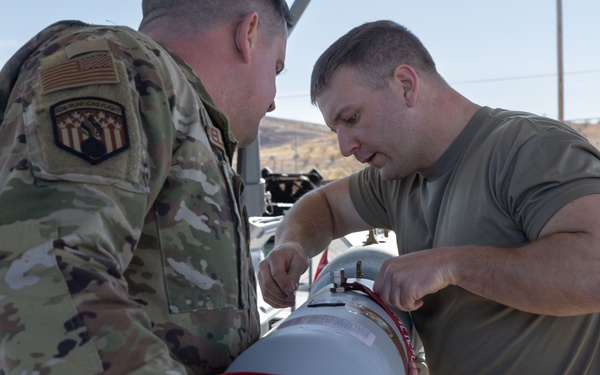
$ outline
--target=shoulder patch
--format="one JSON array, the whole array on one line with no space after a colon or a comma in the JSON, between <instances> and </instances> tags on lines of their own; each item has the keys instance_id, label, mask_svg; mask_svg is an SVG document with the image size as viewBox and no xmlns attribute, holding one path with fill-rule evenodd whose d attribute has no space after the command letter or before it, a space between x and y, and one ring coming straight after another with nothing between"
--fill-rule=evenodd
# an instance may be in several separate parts
<instances>
[{"instance_id":1,"label":"shoulder patch","mask_svg":"<svg viewBox=\"0 0 600 375\"><path fill-rule=\"evenodd\" d=\"M69 60L76 56L83 54L94 52L104 51L106 52L110 51L109 42L105 39L88 39L86 40L78 41L70 44L65 47L65 51Z\"/></svg>"},{"instance_id":2,"label":"shoulder patch","mask_svg":"<svg viewBox=\"0 0 600 375\"><path fill-rule=\"evenodd\" d=\"M55 66L44 68L40 70L40 79L43 94L62 89L94 84L118 83L119 79L113 58L109 53L101 53L93 55L75 58L64 62Z\"/></svg>"},{"instance_id":3,"label":"shoulder patch","mask_svg":"<svg viewBox=\"0 0 600 375\"><path fill-rule=\"evenodd\" d=\"M55 142L57 146L95 165L129 148L129 141L124 107L118 103L102 98L88 97L86 98L76 98L62 101L50 107L50 115L52 120Z\"/></svg>"}]
</instances>

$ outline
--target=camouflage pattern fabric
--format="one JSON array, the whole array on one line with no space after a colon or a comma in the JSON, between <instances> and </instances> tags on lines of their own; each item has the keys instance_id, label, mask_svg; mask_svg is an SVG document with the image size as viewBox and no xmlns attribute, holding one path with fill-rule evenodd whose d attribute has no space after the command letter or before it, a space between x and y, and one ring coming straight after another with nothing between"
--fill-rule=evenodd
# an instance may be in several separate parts
<instances>
[{"instance_id":1,"label":"camouflage pattern fabric","mask_svg":"<svg viewBox=\"0 0 600 375\"><path fill-rule=\"evenodd\" d=\"M89 26L75 20L54 24L37 35L9 61L0 74L0 365L7 374L219 374L235 357L259 337L255 282L247 240L247 219L238 202L244 185L230 165L235 143L223 114L216 109L199 79L185 63L146 36L126 27Z\"/></svg>"}]
</instances>

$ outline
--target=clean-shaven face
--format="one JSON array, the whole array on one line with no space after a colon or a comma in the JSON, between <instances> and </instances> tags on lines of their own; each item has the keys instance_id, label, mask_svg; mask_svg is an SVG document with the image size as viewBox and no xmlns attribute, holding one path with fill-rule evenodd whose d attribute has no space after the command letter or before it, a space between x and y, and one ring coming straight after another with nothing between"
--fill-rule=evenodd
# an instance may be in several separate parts
<instances>
[{"instance_id":1,"label":"clean-shaven face","mask_svg":"<svg viewBox=\"0 0 600 375\"><path fill-rule=\"evenodd\" d=\"M249 79L249 84L246 88L245 99L239 110L244 112L242 120L244 123L239 126L236 136L241 147L251 143L257 136L259 123L266 113L275 110L275 105L274 100L276 92L276 77L284 68L284 64L286 52L287 33L282 32L281 34L272 38L268 41L261 35L257 43L257 47L252 56L253 62L252 75Z\"/></svg>"},{"instance_id":2,"label":"clean-shaven face","mask_svg":"<svg viewBox=\"0 0 600 375\"><path fill-rule=\"evenodd\" d=\"M420 135L417 127L410 122L410 112L404 101L402 84L390 79L390 86L380 89L370 87L360 80L355 69L341 66L333 74L328 85L316 100L327 125L337 136L340 150L343 156L354 156L359 162L368 164L380 170L382 178L386 180L399 179L418 170L420 166L419 157L423 143L419 143Z\"/></svg>"}]
</instances>

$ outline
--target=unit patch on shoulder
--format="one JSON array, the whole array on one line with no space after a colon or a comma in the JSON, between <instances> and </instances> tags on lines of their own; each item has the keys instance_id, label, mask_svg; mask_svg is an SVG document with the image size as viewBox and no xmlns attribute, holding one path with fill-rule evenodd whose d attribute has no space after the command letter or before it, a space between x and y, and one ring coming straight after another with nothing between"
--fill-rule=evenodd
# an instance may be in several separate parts
<instances>
[{"instance_id":1,"label":"unit patch on shoulder","mask_svg":"<svg viewBox=\"0 0 600 375\"><path fill-rule=\"evenodd\" d=\"M124 106L103 98L88 97L86 98L76 98L62 101L50 107L50 115L52 119L55 142L57 146L80 157L94 165L99 163L129 148L129 141Z\"/></svg>"}]
</instances>

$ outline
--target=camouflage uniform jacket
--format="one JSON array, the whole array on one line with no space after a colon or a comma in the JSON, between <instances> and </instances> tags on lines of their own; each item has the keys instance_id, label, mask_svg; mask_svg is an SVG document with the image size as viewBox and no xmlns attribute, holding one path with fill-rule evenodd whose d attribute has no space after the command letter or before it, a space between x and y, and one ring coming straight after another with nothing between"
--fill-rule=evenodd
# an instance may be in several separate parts
<instances>
[{"instance_id":1,"label":"camouflage uniform jacket","mask_svg":"<svg viewBox=\"0 0 600 375\"><path fill-rule=\"evenodd\" d=\"M235 357L259 337L255 281L248 247L246 216L239 204L243 184L230 165L236 144L224 115L215 108L198 77L183 61L146 36L126 27L89 26L75 20L54 24L37 35L8 62L0 74L0 366L9 374L209 374L222 372Z\"/></svg>"}]
</instances>

